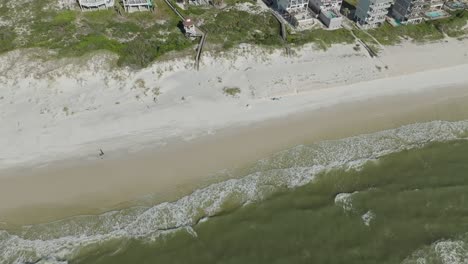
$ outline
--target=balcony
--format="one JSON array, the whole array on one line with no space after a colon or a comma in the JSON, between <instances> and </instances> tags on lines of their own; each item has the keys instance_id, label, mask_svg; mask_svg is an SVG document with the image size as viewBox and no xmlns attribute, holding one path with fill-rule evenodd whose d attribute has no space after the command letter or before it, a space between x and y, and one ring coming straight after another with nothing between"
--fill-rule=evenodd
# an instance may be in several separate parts
<instances>
[{"instance_id":1,"label":"balcony","mask_svg":"<svg viewBox=\"0 0 468 264\"><path fill-rule=\"evenodd\" d=\"M372 10L373 9L386 9L390 8L391 4L390 2L386 2L388 3L378 4L372 4L368 7Z\"/></svg>"}]
</instances>

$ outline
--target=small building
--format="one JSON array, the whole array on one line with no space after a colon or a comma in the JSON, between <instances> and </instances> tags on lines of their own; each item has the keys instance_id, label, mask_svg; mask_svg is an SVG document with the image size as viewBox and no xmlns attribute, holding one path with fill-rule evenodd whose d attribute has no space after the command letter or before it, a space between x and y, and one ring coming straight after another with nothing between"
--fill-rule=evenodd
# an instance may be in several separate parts
<instances>
[{"instance_id":1,"label":"small building","mask_svg":"<svg viewBox=\"0 0 468 264\"><path fill-rule=\"evenodd\" d=\"M393 0L359 0L356 10L355 15L355 19L358 26L364 29L368 29L375 28L381 26L385 22L387 14L389 13L389 9L393 2Z\"/></svg>"},{"instance_id":2,"label":"small building","mask_svg":"<svg viewBox=\"0 0 468 264\"><path fill-rule=\"evenodd\" d=\"M395 20L402 24L417 24L423 22L423 12L431 7L423 0L395 0L395 3L393 7L391 12L391 16L395 18Z\"/></svg>"},{"instance_id":3,"label":"small building","mask_svg":"<svg viewBox=\"0 0 468 264\"><path fill-rule=\"evenodd\" d=\"M188 18L184 20L183 23L185 34L187 37L191 37L191 38L195 37L200 36L196 28L195 23L191 18Z\"/></svg>"},{"instance_id":4,"label":"small building","mask_svg":"<svg viewBox=\"0 0 468 264\"><path fill-rule=\"evenodd\" d=\"M122 0L122 3L124 8L127 12L142 11L150 11L153 9L154 5L153 0Z\"/></svg>"},{"instance_id":5,"label":"small building","mask_svg":"<svg viewBox=\"0 0 468 264\"><path fill-rule=\"evenodd\" d=\"M342 0L310 0L309 2L309 6L315 13L319 13L324 10L341 10Z\"/></svg>"},{"instance_id":6,"label":"small building","mask_svg":"<svg viewBox=\"0 0 468 264\"><path fill-rule=\"evenodd\" d=\"M105 9L114 7L114 0L78 0L78 3L82 11L89 10L94 10Z\"/></svg>"},{"instance_id":7,"label":"small building","mask_svg":"<svg viewBox=\"0 0 468 264\"><path fill-rule=\"evenodd\" d=\"M328 10L324 10L320 12L319 17L322 22L330 29L336 29L341 28L342 20L343 19L340 13L335 9L332 9Z\"/></svg>"}]
</instances>

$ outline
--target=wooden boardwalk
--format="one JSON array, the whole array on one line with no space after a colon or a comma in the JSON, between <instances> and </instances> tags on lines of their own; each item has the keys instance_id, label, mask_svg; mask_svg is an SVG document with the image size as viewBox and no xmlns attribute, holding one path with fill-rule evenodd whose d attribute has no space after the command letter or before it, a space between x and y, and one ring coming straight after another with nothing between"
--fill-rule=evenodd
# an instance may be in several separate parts
<instances>
[{"instance_id":1,"label":"wooden boardwalk","mask_svg":"<svg viewBox=\"0 0 468 264\"><path fill-rule=\"evenodd\" d=\"M197 49L197 53L195 59L195 64L194 66L197 71L199 70L199 63L202 50L207 36L207 33L203 33L202 31L202 36L198 45Z\"/></svg>"},{"instance_id":2,"label":"wooden boardwalk","mask_svg":"<svg viewBox=\"0 0 468 264\"><path fill-rule=\"evenodd\" d=\"M206 40L207 34L198 27L196 27L196 31L201 33L201 37L199 43L197 47L197 52L195 58L195 62L194 67L198 72L199 68L199 64L202 50ZM185 21L185 18L179 11L170 1L171 0L164 0L166 3L175 14L183 21Z\"/></svg>"},{"instance_id":3,"label":"wooden boardwalk","mask_svg":"<svg viewBox=\"0 0 468 264\"><path fill-rule=\"evenodd\" d=\"M289 56L291 55L291 49L287 41L287 35L286 22L278 13L271 9L270 10L270 11L280 24L281 28L280 35L283 41L283 43L285 47L285 51L288 57Z\"/></svg>"}]
</instances>

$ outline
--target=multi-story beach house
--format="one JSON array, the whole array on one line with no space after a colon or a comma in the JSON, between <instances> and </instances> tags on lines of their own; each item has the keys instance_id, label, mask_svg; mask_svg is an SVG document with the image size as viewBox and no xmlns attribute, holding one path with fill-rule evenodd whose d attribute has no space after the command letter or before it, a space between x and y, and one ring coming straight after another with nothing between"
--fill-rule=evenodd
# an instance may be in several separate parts
<instances>
[{"instance_id":1,"label":"multi-story beach house","mask_svg":"<svg viewBox=\"0 0 468 264\"><path fill-rule=\"evenodd\" d=\"M445 1L443 0L427 0L426 3L427 3L430 10L435 10L442 9L444 5Z\"/></svg>"},{"instance_id":2,"label":"multi-story beach house","mask_svg":"<svg viewBox=\"0 0 468 264\"><path fill-rule=\"evenodd\" d=\"M114 5L114 0L78 0L78 3L82 11L83 10L97 10L101 9L112 8Z\"/></svg>"},{"instance_id":3,"label":"multi-story beach house","mask_svg":"<svg viewBox=\"0 0 468 264\"><path fill-rule=\"evenodd\" d=\"M423 21L423 13L425 10L430 8L430 0L395 0L394 7L393 5L391 14L394 19L398 22L402 24L415 24L419 23Z\"/></svg>"},{"instance_id":4,"label":"multi-story beach house","mask_svg":"<svg viewBox=\"0 0 468 264\"><path fill-rule=\"evenodd\" d=\"M359 0L356 10L355 15L355 19L358 26L364 29L369 29L378 27L384 23L387 15L389 13L389 9L393 2L393 0Z\"/></svg>"},{"instance_id":5,"label":"multi-story beach house","mask_svg":"<svg viewBox=\"0 0 468 264\"><path fill-rule=\"evenodd\" d=\"M309 0L309 6L312 10L314 12L318 14L321 21L329 28L333 29L341 27L342 17L339 11L341 8L342 0Z\"/></svg>"},{"instance_id":6,"label":"multi-story beach house","mask_svg":"<svg viewBox=\"0 0 468 264\"><path fill-rule=\"evenodd\" d=\"M309 7L316 13L318 13L323 10L341 10L342 0L310 0L309 3Z\"/></svg>"},{"instance_id":7,"label":"multi-story beach house","mask_svg":"<svg viewBox=\"0 0 468 264\"><path fill-rule=\"evenodd\" d=\"M153 0L122 0L122 2L124 9L128 12L138 11L151 10L154 6Z\"/></svg>"},{"instance_id":8,"label":"multi-story beach house","mask_svg":"<svg viewBox=\"0 0 468 264\"><path fill-rule=\"evenodd\" d=\"M306 11L308 7L308 0L276 0L274 1L273 2L273 7L280 12L290 12L288 13L295 12L299 12Z\"/></svg>"},{"instance_id":9,"label":"multi-story beach house","mask_svg":"<svg viewBox=\"0 0 468 264\"><path fill-rule=\"evenodd\" d=\"M308 24L313 23L313 18L310 13L311 13L308 6L310 0L272 0L273 8L281 14L283 18L284 18L288 21L295 26Z\"/></svg>"}]
</instances>

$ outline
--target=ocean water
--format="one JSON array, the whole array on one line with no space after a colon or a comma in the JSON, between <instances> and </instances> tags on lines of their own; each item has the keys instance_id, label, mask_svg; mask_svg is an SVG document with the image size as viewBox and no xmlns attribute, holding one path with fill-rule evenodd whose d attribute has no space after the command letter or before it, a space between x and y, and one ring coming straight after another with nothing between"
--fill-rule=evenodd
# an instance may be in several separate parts
<instances>
[{"instance_id":1,"label":"ocean water","mask_svg":"<svg viewBox=\"0 0 468 264\"><path fill-rule=\"evenodd\" d=\"M211 185L173 202L158 204L151 207L135 207L98 215L84 215L45 224L24 227L13 231L0 231L0 263L315 263L468 263L468 140L468 121L452 122L436 121L431 123L414 124L391 130L338 140L321 142L311 145L303 145L277 153L243 170L246 176Z\"/></svg>"}]
</instances>

